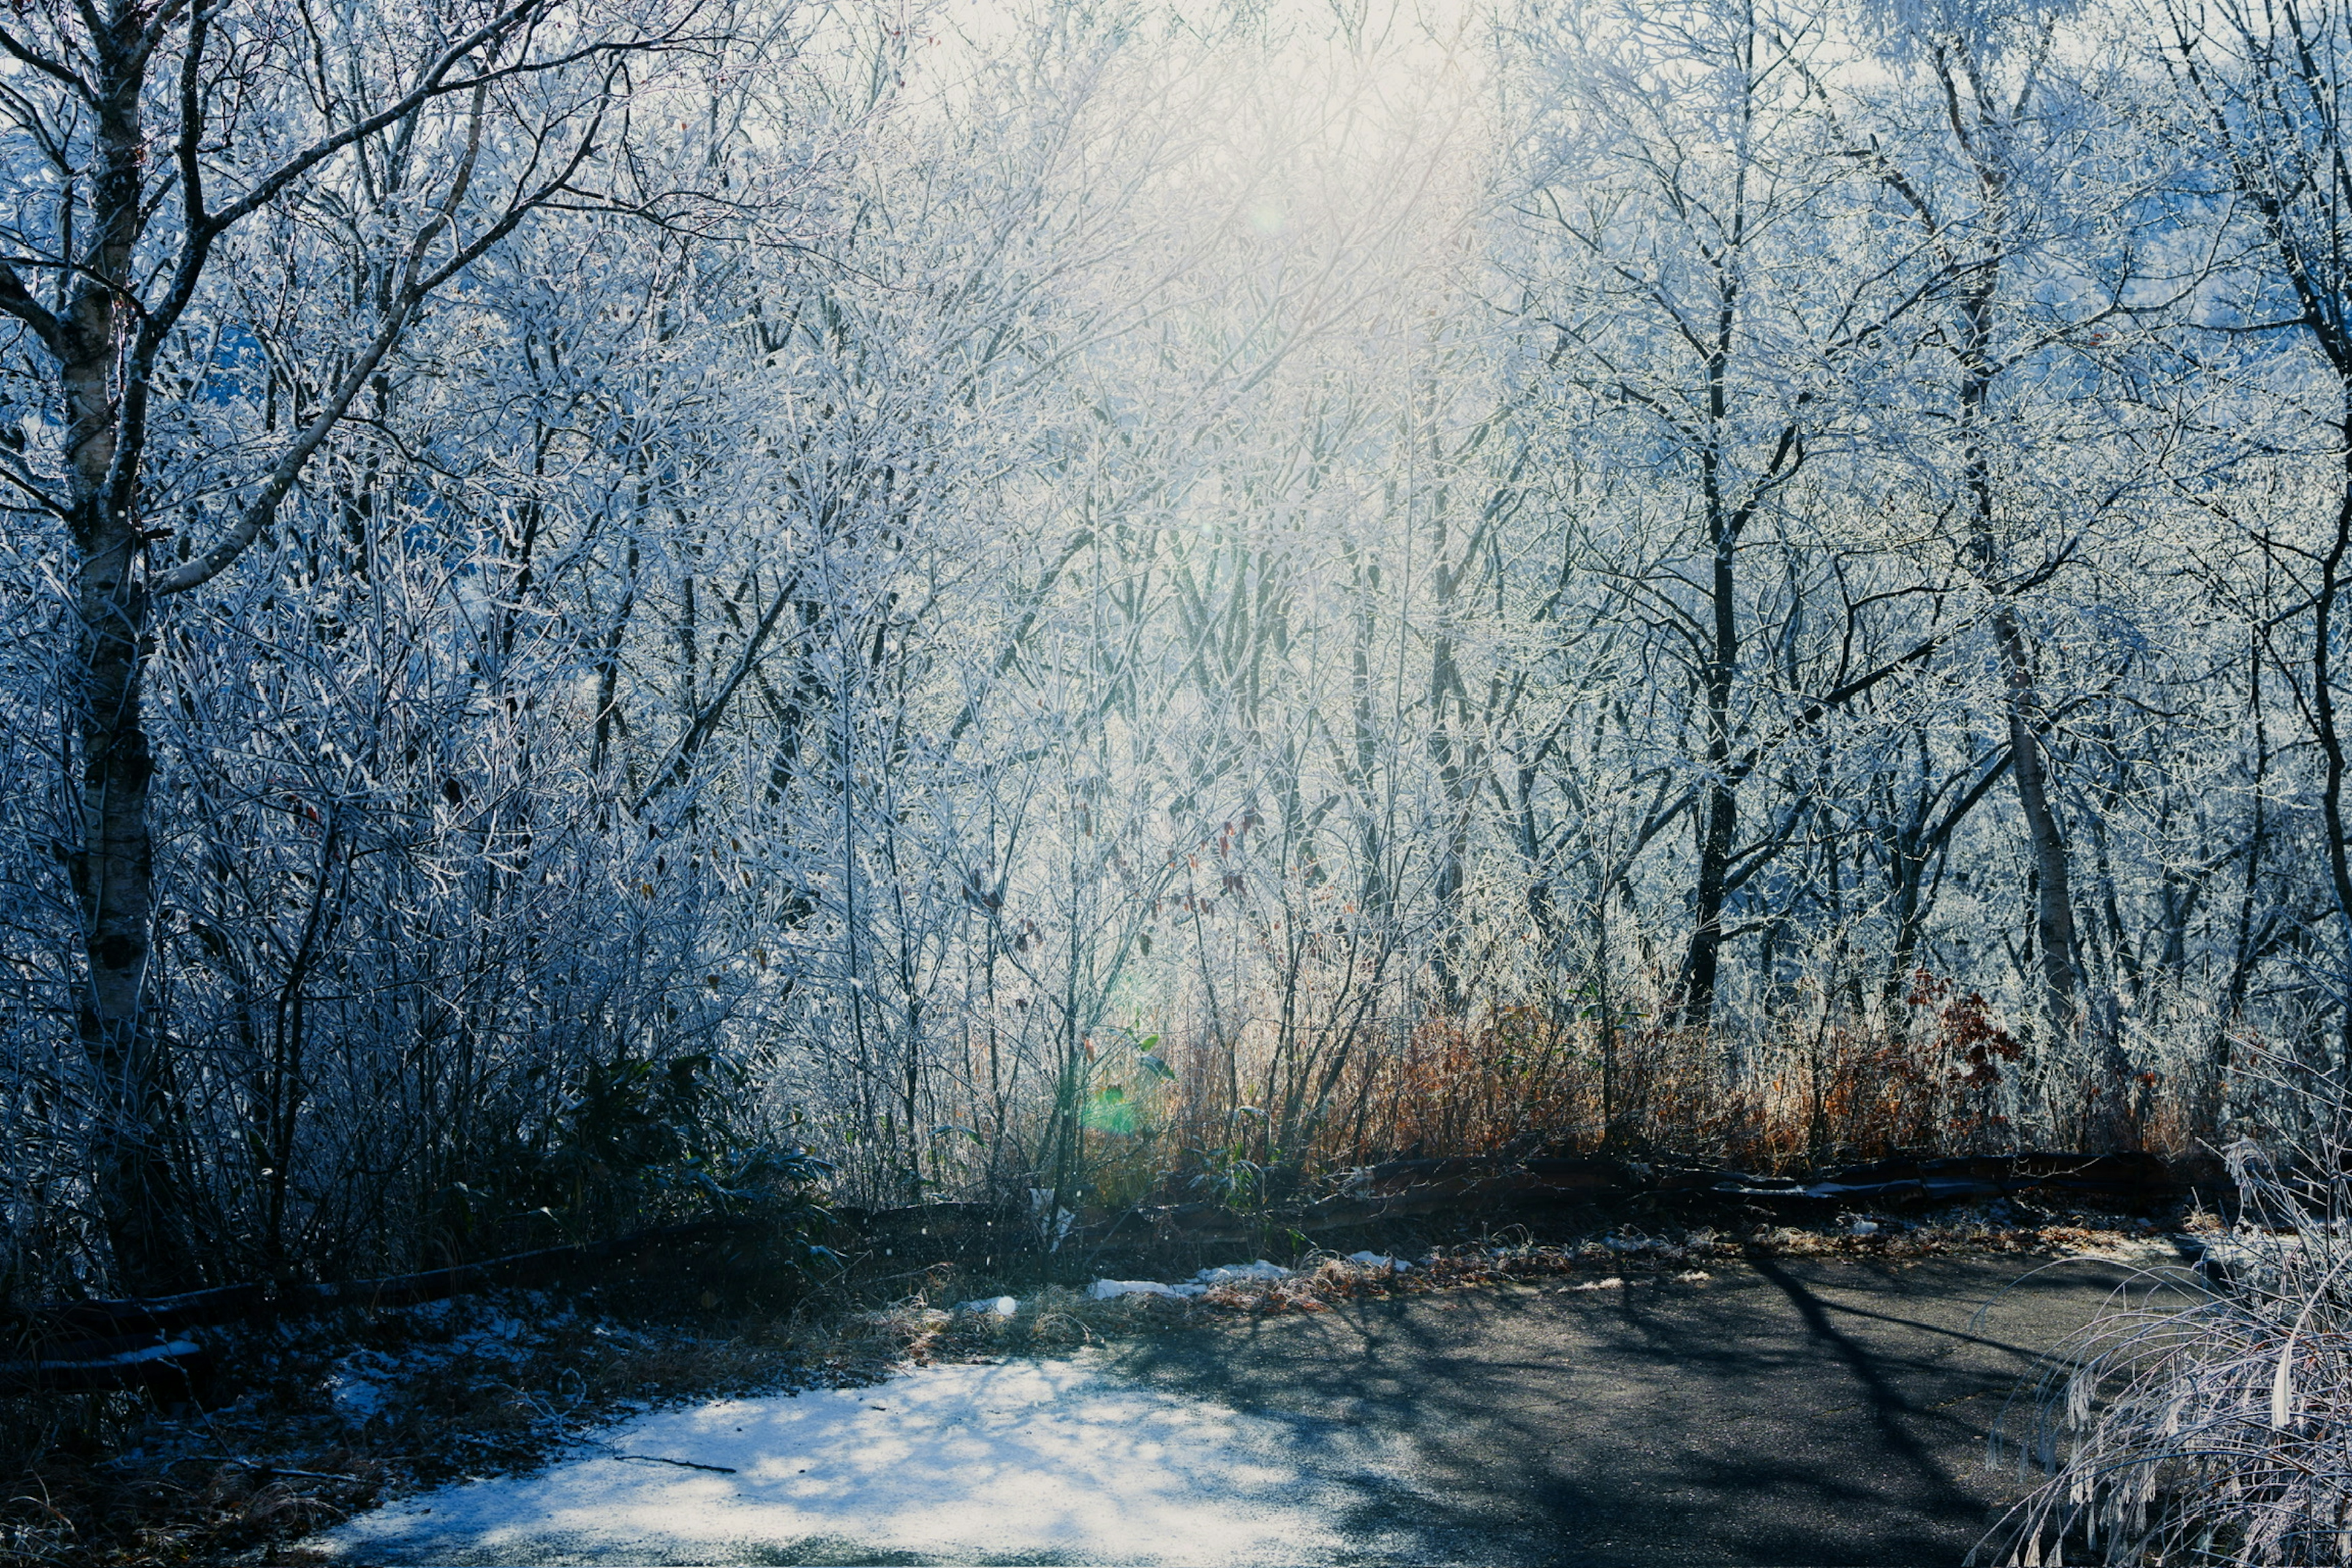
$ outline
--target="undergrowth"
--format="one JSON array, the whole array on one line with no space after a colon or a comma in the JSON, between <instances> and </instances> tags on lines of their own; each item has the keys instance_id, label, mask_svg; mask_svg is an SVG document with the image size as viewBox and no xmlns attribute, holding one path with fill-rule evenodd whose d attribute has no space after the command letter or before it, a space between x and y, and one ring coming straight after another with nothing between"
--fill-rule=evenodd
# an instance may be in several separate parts
<instances>
[{"instance_id":1,"label":"undergrowth","mask_svg":"<svg viewBox=\"0 0 2352 1568\"><path fill-rule=\"evenodd\" d=\"M2231 1115L2256 1103L2261 1087L2239 1076L2214 1079L2210 1051L2178 1064L2154 1051L2132 1077L2115 1081L2015 1033L1982 994L1921 969L1879 1008L1791 1010L1747 1022L1738 1034L1675 1026L1657 996L1529 1004L1427 1015L1372 1037L1307 1042L1254 1026L1150 1044L1159 1072L1132 1068L1137 1053L1111 1053L1087 1070L1087 1090L1117 1111L1086 1118L1064 1201L1076 1190L1094 1207L1210 1197L1243 1209L1269 1205L1350 1170L1395 1157L1604 1152L1663 1154L1772 1173L1896 1155L1995 1153L2042 1146L2093 1152L2129 1148L2196 1163Z\"/></svg>"},{"instance_id":2,"label":"undergrowth","mask_svg":"<svg viewBox=\"0 0 2352 1568\"><path fill-rule=\"evenodd\" d=\"M910 1366L1076 1350L1226 1318L1323 1313L1360 1297L1410 1295L1509 1283L1578 1290L1706 1289L1709 1273L1761 1256L1894 1260L1990 1253L2024 1258L2144 1244L2155 1220L2045 1212L2006 1199L1861 1231L1850 1222L1633 1226L1595 1213L1567 1230L1402 1228L1350 1240L1385 1247L1411 1267L1372 1267L1305 1246L1274 1251L1296 1270L1285 1279L1223 1284L1189 1301L1142 1296L1094 1300L1087 1276L1183 1279L1197 1264L1189 1248L1104 1256L1038 1254L982 1267L944 1257L909 1270L908 1245L949 1246L945 1236L899 1237L898 1256L856 1256L831 1287L786 1305L704 1287L689 1270L652 1270L638 1288L569 1293L502 1291L442 1303L247 1330L222 1341L221 1392L209 1405L157 1406L129 1394L13 1401L0 1407L0 1438L13 1482L0 1498L0 1564L16 1568L162 1568L162 1564L301 1562L300 1540L397 1493L544 1463L615 1419L679 1401L872 1383ZM968 1300L1002 1292L1017 1298L1012 1316L964 1310Z\"/></svg>"},{"instance_id":3,"label":"undergrowth","mask_svg":"<svg viewBox=\"0 0 2352 1568\"><path fill-rule=\"evenodd\" d=\"M1979 1556L2013 1564L2050 1564L2087 1552L2108 1563L2283 1565L2352 1562L2352 1144L2344 1134L2352 1111L2344 1083L2273 1055L2263 1061L2280 1089L2311 1100L2311 1123L2325 1130L2280 1151L2241 1141L2225 1151L2240 1199L2236 1217L2210 1240L2202 1279L2147 1274L2118 1292L2113 1307L2054 1352L2012 1426L2015 1457L2045 1478L1979 1550Z\"/></svg>"}]
</instances>

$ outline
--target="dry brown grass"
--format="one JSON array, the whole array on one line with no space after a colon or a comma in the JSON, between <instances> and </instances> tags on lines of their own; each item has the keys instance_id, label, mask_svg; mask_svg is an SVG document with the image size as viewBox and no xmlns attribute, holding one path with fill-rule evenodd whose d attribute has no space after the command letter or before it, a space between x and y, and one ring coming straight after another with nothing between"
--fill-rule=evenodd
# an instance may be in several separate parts
<instances>
[{"instance_id":1,"label":"dry brown grass","mask_svg":"<svg viewBox=\"0 0 2352 1568\"><path fill-rule=\"evenodd\" d=\"M1746 1030L1744 1038L1623 1017L1608 1024L1589 1005L1517 1005L1362 1030L1360 1038L1317 1045L1315 1061L1285 1066L1274 1034L1248 1029L1181 1047L1175 1082L1151 1086L1143 1105L1156 1135L1089 1138L1087 1153L1105 1200L1143 1187L1209 1189L1244 1204L1307 1179L1403 1154L1477 1156L1514 1152L1662 1152L1773 1172L1891 1155L1996 1152L2038 1142L2104 1142L2179 1155L2194 1148L2209 1116L2189 1087L2156 1077L2112 1086L2050 1071L2028 1080L2029 1051L1980 995L1921 972L1906 994L1869 1018L1790 1014Z\"/></svg>"}]
</instances>

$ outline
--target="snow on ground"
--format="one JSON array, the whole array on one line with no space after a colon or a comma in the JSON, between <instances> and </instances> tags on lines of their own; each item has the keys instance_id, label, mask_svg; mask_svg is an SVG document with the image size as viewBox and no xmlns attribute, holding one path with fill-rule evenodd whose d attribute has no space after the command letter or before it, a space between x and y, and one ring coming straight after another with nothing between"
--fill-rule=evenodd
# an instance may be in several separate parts
<instances>
[{"instance_id":1,"label":"snow on ground","mask_svg":"<svg viewBox=\"0 0 2352 1568\"><path fill-rule=\"evenodd\" d=\"M337 1412L354 1426L363 1426L384 1409L388 1392L461 1358L521 1363L541 1350L549 1331L574 1321L571 1310L550 1310L550 1299L543 1291L509 1295L506 1302L531 1316L517 1317L479 1298L430 1302L393 1310L420 1338L396 1351L369 1347L338 1355L326 1376L326 1389ZM593 1331L603 1338L631 1333L599 1326Z\"/></svg>"},{"instance_id":2,"label":"snow on ground","mask_svg":"<svg viewBox=\"0 0 2352 1568\"><path fill-rule=\"evenodd\" d=\"M1092 1300L1102 1300L1134 1295L1142 1295L1182 1299L1203 1295L1209 1287L1196 1283L1170 1285L1157 1281L1098 1279L1090 1286L1088 1293Z\"/></svg>"},{"instance_id":3,"label":"snow on ground","mask_svg":"<svg viewBox=\"0 0 2352 1568\"><path fill-rule=\"evenodd\" d=\"M1346 1517L1382 1488L1368 1472L1396 1474L1401 1457L1345 1448L1336 1436L1149 1388L1117 1375L1093 1352L1073 1360L939 1366L912 1372L871 1387L724 1401L650 1415L603 1430L587 1452L532 1475L482 1480L420 1495L352 1521L314 1542L343 1561L378 1564L836 1562L896 1552L967 1562L1230 1564L1314 1563L1360 1556L1370 1542Z\"/></svg>"},{"instance_id":4,"label":"snow on ground","mask_svg":"<svg viewBox=\"0 0 2352 1568\"><path fill-rule=\"evenodd\" d=\"M1156 1281L1097 1279L1088 1291L1094 1300L1108 1300L1129 1295L1147 1295L1183 1299L1202 1296L1213 1287L1246 1283L1270 1283L1293 1277L1295 1271L1262 1259L1250 1263L1202 1268L1192 1280L1172 1285Z\"/></svg>"}]
</instances>

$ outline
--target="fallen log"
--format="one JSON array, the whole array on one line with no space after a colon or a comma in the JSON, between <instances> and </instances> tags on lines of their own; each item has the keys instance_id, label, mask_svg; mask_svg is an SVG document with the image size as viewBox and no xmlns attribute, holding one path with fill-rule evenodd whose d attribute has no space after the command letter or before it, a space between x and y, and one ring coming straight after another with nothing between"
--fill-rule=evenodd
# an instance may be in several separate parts
<instances>
[{"instance_id":1,"label":"fallen log","mask_svg":"<svg viewBox=\"0 0 2352 1568\"><path fill-rule=\"evenodd\" d=\"M37 1308L26 1316L51 1334L79 1333L92 1338L135 1333L155 1334L244 1320L264 1310L269 1300L268 1287L258 1282L232 1285L161 1298L80 1300Z\"/></svg>"},{"instance_id":2,"label":"fallen log","mask_svg":"<svg viewBox=\"0 0 2352 1568\"><path fill-rule=\"evenodd\" d=\"M1864 1201L1892 1206L2023 1194L2036 1190L2112 1202L2138 1203L2162 1194L2177 1184L2162 1163L2146 1152L2092 1156L2032 1151L2015 1155L1890 1160L1832 1170L1812 1178L1770 1178L1727 1171L1708 1190L1727 1196L1813 1205Z\"/></svg>"},{"instance_id":3,"label":"fallen log","mask_svg":"<svg viewBox=\"0 0 2352 1568\"><path fill-rule=\"evenodd\" d=\"M0 1391L53 1393L153 1386L181 1386L207 1362L209 1352L180 1336L188 1330L260 1319L304 1317L347 1309L373 1310L424 1303L485 1289L529 1283L572 1267L610 1262L645 1248L749 1229L759 1222L724 1217L653 1227L605 1241L554 1247L418 1273L340 1282L246 1283L160 1298L88 1300L50 1304L16 1316L6 1337L19 1348L19 1359L0 1362Z\"/></svg>"},{"instance_id":4,"label":"fallen log","mask_svg":"<svg viewBox=\"0 0 2352 1568\"><path fill-rule=\"evenodd\" d=\"M1694 1163L1597 1155L1507 1159L1454 1157L1390 1161L1365 1169L1347 1189L1313 1201L1250 1213L1207 1202L1131 1208L1078 1228L1070 1239L1097 1247L1130 1230L1163 1242L1255 1242L1270 1232L1314 1233L1445 1213L1648 1196L1813 1209L1859 1204L1887 1207L2040 1192L2109 1202L2143 1203L2179 1185L2160 1161L2145 1153L2091 1155L2037 1151L2009 1155L1893 1159L1832 1169L1805 1177L1773 1177ZM647 1247L754 1228L758 1221L721 1217L654 1227L609 1240L555 1247L410 1274L339 1282L232 1285L163 1298L59 1303L18 1316L12 1336L20 1358L0 1363L0 1387L14 1392L60 1392L144 1386L185 1388L208 1353L185 1331L241 1321L412 1305L537 1279L570 1268L606 1263ZM973 1203L942 1202L872 1211L835 1210L837 1221L875 1235L1000 1221L1010 1234L1031 1229L1015 1211Z\"/></svg>"},{"instance_id":5,"label":"fallen log","mask_svg":"<svg viewBox=\"0 0 2352 1568\"><path fill-rule=\"evenodd\" d=\"M211 1363L211 1352L191 1340L168 1340L95 1355L80 1354L0 1363L0 1386L13 1393L57 1394L113 1391L146 1387L184 1397Z\"/></svg>"},{"instance_id":6,"label":"fallen log","mask_svg":"<svg viewBox=\"0 0 2352 1568\"><path fill-rule=\"evenodd\" d=\"M1348 1191L1313 1202L1246 1214L1208 1202L1129 1210L1084 1229L1083 1239L1098 1246L1131 1227L1164 1241L1245 1241L1286 1229L1305 1234L1450 1212L1469 1213L1486 1208L1651 1196L1701 1201L1727 1199L1807 1210L1858 1204L1891 1207L2042 1192L2085 1199L2137 1205L2174 1190L2179 1184L2159 1160L2143 1153L2093 1156L2032 1151L2015 1155L1891 1160L1833 1169L1806 1177L1773 1177L1702 1165L1589 1156L1506 1161L1457 1158L1401 1160L1369 1167Z\"/></svg>"}]
</instances>

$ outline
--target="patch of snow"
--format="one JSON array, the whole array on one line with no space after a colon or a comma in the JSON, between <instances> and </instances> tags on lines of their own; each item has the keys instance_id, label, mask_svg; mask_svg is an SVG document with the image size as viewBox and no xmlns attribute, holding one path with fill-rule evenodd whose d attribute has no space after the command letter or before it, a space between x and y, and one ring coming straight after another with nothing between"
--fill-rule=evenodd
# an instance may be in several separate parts
<instances>
[{"instance_id":1,"label":"patch of snow","mask_svg":"<svg viewBox=\"0 0 2352 1568\"><path fill-rule=\"evenodd\" d=\"M1193 1279L1203 1286L1212 1286L1246 1281L1273 1281L1290 1278L1293 1271L1261 1258L1251 1263L1203 1268L1196 1273Z\"/></svg>"},{"instance_id":2,"label":"patch of snow","mask_svg":"<svg viewBox=\"0 0 2352 1568\"><path fill-rule=\"evenodd\" d=\"M536 1338L520 1320L497 1312L479 1324L452 1337L443 1348L443 1353L472 1355L490 1360L520 1361L531 1354Z\"/></svg>"},{"instance_id":3,"label":"patch of snow","mask_svg":"<svg viewBox=\"0 0 2352 1568\"><path fill-rule=\"evenodd\" d=\"M1364 1250L1348 1255L1348 1260L1368 1268L1383 1268L1398 1272L1409 1271L1412 1266L1410 1262L1390 1256Z\"/></svg>"},{"instance_id":4,"label":"patch of snow","mask_svg":"<svg viewBox=\"0 0 2352 1568\"><path fill-rule=\"evenodd\" d=\"M1575 1285L1571 1289L1577 1291L1593 1291L1626 1288L1626 1282L1622 1278L1610 1277L1595 1281L1589 1281Z\"/></svg>"},{"instance_id":5,"label":"patch of snow","mask_svg":"<svg viewBox=\"0 0 2352 1568\"><path fill-rule=\"evenodd\" d=\"M1360 1557L1366 1540L1344 1536L1337 1521L1361 1514L1370 1456L1335 1446L1345 1440L1133 1383L1084 1359L929 1367L870 1387L713 1403L634 1418L600 1433L593 1453L531 1474L450 1486L356 1518L311 1542L338 1561L367 1564L792 1561L913 1555L954 1562L983 1560L1233 1565L1321 1563Z\"/></svg>"},{"instance_id":6,"label":"patch of snow","mask_svg":"<svg viewBox=\"0 0 2352 1568\"><path fill-rule=\"evenodd\" d=\"M1677 1274L1674 1278L1676 1282L1686 1284L1698 1284L1711 1279L1711 1275L1706 1270L1695 1269Z\"/></svg>"},{"instance_id":7,"label":"patch of snow","mask_svg":"<svg viewBox=\"0 0 2352 1568\"><path fill-rule=\"evenodd\" d=\"M544 1298L518 1291L491 1297L458 1298L384 1310L377 1316L385 1325L406 1330L405 1342L334 1354L321 1379L321 1391L338 1415L353 1426L363 1426L396 1402L404 1386L452 1374L452 1369L467 1362L489 1363L488 1371L523 1362L544 1349L551 1331L582 1321L571 1309L538 1313ZM320 1343L317 1327L282 1320L265 1331L285 1346L327 1348ZM589 1331L608 1339L635 1342L640 1336L590 1322Z\"/></svg>"},{"instance_id":8,"label":"patch of snow","mask_svg":"<svg viewBox=\"0 0 2352 1568\"><path fill-rule=\"evenodd\" d=\"M1856 1218L1850 1225L1850 1233L1857 1237L1865 1237L1876 1234L1882 1228L1877 1222L1865 1218Z\"/></svg>"},{"instance_id":9,"label":"patch of snow","mask_svg":"<svg viewBox=\"0 0 2352 1568\"><path fill-rule=\"evenodd\" d=\"M385 1394L385 1384L402 1371L400 1360L378 1351L360 1351L338 1359L325 1382L337 1413L354 1425L363 1425L383 1409Z\"/></svg>"},{"instance_id":10,"label":"patch of snow","mask_svg":"<svg viewBox=\"0 0 2352 1568\"><path fill-rule=\"evenodd\" d=\"M1187 1296L1202 1294L1204 1287L1174 1287L1156 1281L1097 1279L1089 1288L1089 1296L1096 1300L1110 1300L1133 1295L1181 1299Z\"/></svg>"},{"instance_id":11,"label":"patch of snow","mask_svg":"<svg viewBox=\"0 0 2352 1568\"><path fill-rule=\"evenodd\" d=\"M330 1395L338 1413L349 1421L362 1425L382 1409L383 1392L379 1385L346 1372L339 1371L330 1374L327 1381Z\"/></svg>"}]
</instances>

